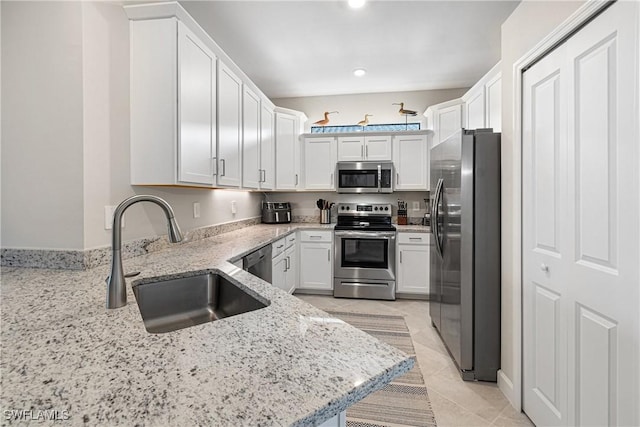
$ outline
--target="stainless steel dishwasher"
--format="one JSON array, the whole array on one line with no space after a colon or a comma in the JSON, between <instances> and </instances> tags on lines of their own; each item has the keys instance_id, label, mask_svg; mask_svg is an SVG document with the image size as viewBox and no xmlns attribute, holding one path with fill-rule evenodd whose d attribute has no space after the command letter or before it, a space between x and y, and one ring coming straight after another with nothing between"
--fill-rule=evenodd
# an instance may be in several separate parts
<instances>
[{"instance_id":1,"label":"stainless steel dishwasher","mask_svg":"<svg viewBox=\"0 0 640 427\"><path fill-rule=\"evenodd\" d=\"M256 276L272 284L272 245L269 244L243 257L243 269Z\"/></svg>"}]
</instances>

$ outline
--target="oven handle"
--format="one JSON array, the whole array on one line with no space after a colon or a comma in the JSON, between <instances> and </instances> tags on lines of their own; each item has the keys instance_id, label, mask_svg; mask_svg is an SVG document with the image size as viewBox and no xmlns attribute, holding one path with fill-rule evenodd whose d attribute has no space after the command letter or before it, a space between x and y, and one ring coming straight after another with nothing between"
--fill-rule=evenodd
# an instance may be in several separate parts
<instances>
[{"instance_id":1,"label":"oven handle","mask_svg":"<svg viewBox=\"0 0 640 427\"><path fill-rule=\"evenodd\" d=\"M335 237L360 237L369 238L390 237L396 237L396 231L351 231L341 230L339 231L335 231Z\"/></svg>"}]
</instances>

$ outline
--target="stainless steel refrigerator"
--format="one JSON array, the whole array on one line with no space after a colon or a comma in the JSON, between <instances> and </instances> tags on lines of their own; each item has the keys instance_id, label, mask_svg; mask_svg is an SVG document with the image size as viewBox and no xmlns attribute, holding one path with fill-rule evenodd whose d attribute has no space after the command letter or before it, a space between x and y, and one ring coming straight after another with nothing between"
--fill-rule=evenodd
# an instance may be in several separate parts
<instances>
[{"instance_id":1,"label":"stainless steel refrigerator","mask_svg":"<svg viewBox=\"0 0 640 427\"><path fill-rule=\"evenodd\" d=\"M430 316L449 352L455 361L464 380L496 381L500 362L500 133L493 133L491 129L470 131L462 129L440 144L433 147L430 153L430 178L432 199L430 269Z\"/></svg>"}]
</instances>

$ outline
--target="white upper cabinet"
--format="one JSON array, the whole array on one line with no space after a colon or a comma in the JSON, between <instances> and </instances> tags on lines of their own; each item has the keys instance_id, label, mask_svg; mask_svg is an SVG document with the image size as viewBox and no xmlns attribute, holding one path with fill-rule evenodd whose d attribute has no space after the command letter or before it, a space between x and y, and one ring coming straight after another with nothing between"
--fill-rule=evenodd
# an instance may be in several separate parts
<instances>
[{"instance_id":1,"label":"white upper cabinet","mask_svg":"<svg viewBox=\"0 0 640 427\"><path fill-rule=\"evenodd\" d=\"M263 100L261 105L260 134L260 175L259 180L261 189L271 190L275 188L275 137L274 133L275 121L275 114L272 106Z\"/></svg>"},{"instance_id":2,"label":"white upper cabinet","mask_svg":"<svg viewBox=\"0 0 640 427\"><path fill-rule=\"evenodd\" d=\"M478 88L465 99L465 106L464 110L466 126L467 129L478 129L485 128L485 96L484 85Z\"/></svg>"},{"instance_id":3,"label":"white upper cabinet","mask_svg":"<svg viewBox=\"0 0 640 427\"><path fill-rule=\"evenodd\" d=\"M167 185L210 186L214 184L214 170L213 159L216 148L216 56L203 42L182 23L174 18L134 21L131 25L131 106L131 185Z\"/></svg>"},{"instance_id":4,"label":"white upper cabinet","mask_svg":"<svg viewBox=\"0 0 640 427\"><path fill-rule=\"evenodd\" d=\"M434 145L441 143L463 127L464 127L462 108L463 104L461 100L456 100L453 105L446 106L437 110L435 115L436 127L434 130L435 136Z\"/></svg>"},{"instance_id":5,"label":"white upper cabinet","mask_svg":"<svg viewBox=\"0 0 640 427\"><path fill-rule=\"evenodd\" d=\"M218 186L239 187L241 183L241 149L242 127L242 81L223 62L219 61L218 76L218 161L218 178L217 182Z\"/></svg>"},{"instance_id":6,"label":"white upper cabinet","mask_svg":"<svg viewBox=\"0 0 640 427\"><path fill-rule=\"evenodd\" d=\"M276 120L275 143L276 147L275 151L276 155L276 190L294 190L300 188L300 149L299 136L301 132L302 123L307 116L295 114L293 111L280 108L276 108L275 114Z\"/></svg>"},{"instance_id":7,"label":"white upper cabinet","mask_svg":"<svg viewBox=\"0 0 640 427\"><path fill-rule=\"evenodd\" d=\"M409 190L429 190L429 147L427 135L397 135L393 137L393 162L396 174L394 190L398 191Z\"/></svg>"},{"instance_id":8,"label":"white upper cabinet","mask_svg":"<svg viewBox=\"0 0 640 427\"><path fill-rule=\"evenodd\" d=\"M391 142L391 135L383 135L381 136L346 136L338 138L338 161L390 161L392 157Z\"/></svg>"},{"instance_id":9,"label":"white upper cabinet","mask_svg":"<svg viewBox=\"0 0 640 427\"><path fill-rule=\"evenodd\" d=\"M255 93L245 86L243 90L243 108L242 157L243 161L242 176L242 187L247 188L258 189L262 178L262 171L260 165L260 146L259 148L261 128L260 124L261 112L261 107L260 98Z\"/></svg>"},{"instance_id":10,"label":"white upper cabinet","mask_svg":"<svg viewBox=\"0 0 640 427\"><path fill-rule=\"evenodd\" d=\"M304 139L304 162L303 166L304 174L304 188L308 190L335 190L335 183L334 178L337 159L337 145L336 138L332 137L328 137L314 138L309 137Z\"/></svg>"},{"instance_id":11,"label":"white upper cabinet","mask_svg":"<svg viewBox=\"0 0 640 427\"><path fill-rule=\"evenodd\" d=\"M501 132L501 103L502 99L501 82L501 73L499 70L495 75L490 78L485 85L486 102L485 113L485 126L488 128L492 128L494 132Z\"/></svg>"}]
</instances>

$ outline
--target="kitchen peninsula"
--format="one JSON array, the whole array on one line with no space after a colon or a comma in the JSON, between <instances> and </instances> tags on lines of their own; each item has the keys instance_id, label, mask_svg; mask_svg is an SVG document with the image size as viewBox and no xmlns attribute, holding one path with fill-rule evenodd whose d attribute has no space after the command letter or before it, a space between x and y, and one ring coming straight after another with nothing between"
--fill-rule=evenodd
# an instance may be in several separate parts
<instances>
[{"instance_id":1,"label":"kitchen peninsula","mask_svg":"<svg viewBox=\"0 0 640 427\"><path fill-rule=\"evenodd\" d=\"M124 260L125 272L140 271L140 275L127 283L128 304L119 310L105 309L105 278L108 273L108 265L81 271L16 268L4 267L2 271L2 387L0 404L3 410L44 410L67 411L70 424L150 425L318 425L346 410L349 406L382 387L413 366L413 360L400 351L266 283L228 262L303 227L313 228L319 225L291 225L282 226L257 225L206 239L177 245L163 251ZM236 280L249 292L270 303L266 308L164 334L151 334L146 331L130 285L132 280L214 269L219 270Z\"/></svg>"}]
</instances>

